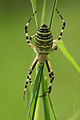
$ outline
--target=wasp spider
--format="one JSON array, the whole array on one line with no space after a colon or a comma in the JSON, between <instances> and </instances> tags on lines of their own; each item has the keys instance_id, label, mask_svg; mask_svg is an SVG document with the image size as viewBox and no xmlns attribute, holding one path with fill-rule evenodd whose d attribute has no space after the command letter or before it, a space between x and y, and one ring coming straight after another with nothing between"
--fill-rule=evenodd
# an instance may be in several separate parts
<instances>
[{"instance_id":1,"label":"wasp spider","mask_svg":"<svg viewBox=\"0 0 80 120\"><path fill-rule=\"evenodd\" d=\"M28 26L31 20L37 11L33 14L26 24L25 28L26 40L26 41L31 48L33 49L36 54L36 56L28 72L27 78L24 91L24 97L25 95L28 83L32 83L31 78L31 76L32 72L36 65L39 60L40 65L41 64L47 63L46 64L48 71L48 72L50 79L50 84L47 91L42 95L40 96L45 96L46 94L51 93L52 85L54 78L54 74L52 69L51 66L50 62L48 58L48 54L52 51L57 50L57 44L60 39L61 41L62 36L65 26L65 22L62 16L56 8L56 10L61 19L63 23L63 25L60 33L58 38L55 40L53 40L53 35L49 27L45 24L41 25L38 29L36 33L32 36L31 35L29 39L28 34ZM31 40L32 40L33 37L34 39L34 45L33 45Z\"/></svg>"}]
</instances>

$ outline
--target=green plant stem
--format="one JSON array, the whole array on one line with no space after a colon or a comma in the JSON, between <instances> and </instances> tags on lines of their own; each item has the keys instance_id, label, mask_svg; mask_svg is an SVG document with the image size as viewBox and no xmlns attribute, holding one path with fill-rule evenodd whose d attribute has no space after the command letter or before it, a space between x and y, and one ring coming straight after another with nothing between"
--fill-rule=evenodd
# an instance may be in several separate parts
<instances>
[{"instance_id":1,"label":"green plant stem","mask_svg":"<svg viewBox=\"0 0 80 120\"><path fill-rule=\"evenodd\" d=\"M31 95L31 99L28 113L28 119L26 120L34 120L35 112L37 103L38 97L40 86L41 81L42 77L43 69L44 65L40 64L40 66L38 68L37 75L36 76L34 85L33 90Z\"/></svg>"},{"instance_id":2,"label":"green plant stem","mask_svg":"<svg viewBox=\"0 0 80 120\"><path fill-rule=\"evenodd\" d=\"M67 50L66 47L65 47L63 42L61 41L59 41L58 45L60 49L66 58L75 69L77 72L77 74L78 72L80 76L80 68L75 61Z\"/></svg>"},{"instance_id":3,"label":"green plant stem","mask_svg":"<svg viewBox=\"0 0 80 120\"><path fill-rule=\"evenodd\" d=\"M45 23L44 22L45 15L46 7L46 0L44 0L42 12L41 24Z\"/></svg>"},{"instance_id":4,"label":"green plant stem","mask_svg":"<svg viewBox=\"0 0 80 120\"><path fill-rule=\"evenodd\" d=\"M45 120L50 120L49 105L48 102L48 96L44 96L43 99L44 112L44 114ZM42 94L44 94L44 93L47 89L47 80L43 78L45 77L43 75L42 78ZM47 113L47 114L46 115L46 113Z\"/></svg>"},{"instance_id":5,"label":"green plant stem","mask_svg":"<svg viewBox=\"0 0 80 120\"><path fill-rule=\"evenodd\" d=\"M36 4L36 0L30 0L32 5L33 12L34 14L37 9ZM36 13L34 17L35 19L36 26L38 29L37 17Z\"/></svg>"},{"instance_id":6,"label":"green plant stem","mask_svg":"<svg viewBox=\"0 0 80 120\"><path fill-rule=\"evenodd\" d=\"M50 120L49 108L48 101L47 97L43 97L43 101L44 111L44 116L45 120ZM41 24L43 24L45 16L46 6L46 0L44 0L43 3L42 16L41 20ZM43 73L42 80L42 94L44 94L44 93L47 88L47 83L45 79L44 80L44 75ZM47 114L46 115L46 113L47 113Z\"/></svg>"},{"instance_id":7,"label":"green plant stem","mask_svg":"<svg viewBox=\"0 0 80 120\"><path fill-rule=\"evenodd\" d=\"M52 12L51 15L49 28L52 30L54 18L55 12L56 8L55 10L57 4L57 0L53 0Z\"/></svg>"},{"instance_id":8,"label":"green plant stem","mask_svg":"<svg viewBox=\"0 0 80 120\"><path fill-rule=\"evenodd\" d=\"M51 100L50 96L48 96L49 100L49 101L51 108L53 115L54 119L57 120L55 113Z\"/></svg>"}]
</instances>

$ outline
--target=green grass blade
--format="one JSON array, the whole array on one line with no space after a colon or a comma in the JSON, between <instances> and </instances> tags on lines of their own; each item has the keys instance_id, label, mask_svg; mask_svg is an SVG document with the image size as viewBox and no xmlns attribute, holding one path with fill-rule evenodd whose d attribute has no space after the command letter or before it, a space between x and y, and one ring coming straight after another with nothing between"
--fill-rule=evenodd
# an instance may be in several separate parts
<instances>
[{"instance_id":1,"label":"green grass blade","mask_svg":"<svg viewBox=\"0 0 80 120\"><path fill-rule=\"evenodd\" d=\"M52 12L51 15L50 22L50 26L49 26L51 30L52 30L54 18L55 12L56 8L55 10L57 4L57 0L53 0Z\"/></svg>"},{"instance_id":2,"label":"green grass blade","mask_svg":"<svg viewBox=\"0 0 80 120\"><path fill-rule=\"evenodd\" d=\"M44 96L46 97L43 97L43 101L44 113L45 120L50 120L49 105L48 102L48 96ZM48 87L47 86L47 82L44 78L44 76L42 76L42 93L43 95L45 91L46 91Z\"/></svg>"},{"instance_id":3,"label":"green grass blade","mask_svg":"<svg viewBox=\"0 0 80 120\"><path fill-rule=\"evenodd\" d=\"M71 65L72 63L72 65L79 74L80 74L80 68L72 57L69 53L64 45L65 44L61 41L59 41L58 45L60 49L66 58L70 63Z\"/></svg>"},{"instance_id":4,"label":"green grass blade","mask_svg":"<svg viewBox=\"0 0 80 120\"><path fill-rule=\"evenodd\" d=\"M36 0L30 0L32 5L33 12L34 14L37 9L36 4ZM36 26L38 29L37 17L36 13L34 17L35 19Z\"/></svg>"},{"instance_id":5,"label":"green grass blade","mask_svg":"<svg viewBox=\"0 0 80 120\"><path fill-rule=\"evenodd\" d=\"M41 77L42 79L43 67L45 65L41 65L38 67L38 71L36 76L34 85L32 93L31 98L29 109L28 114L28 119L26 120L34 120L34 117L37 103L38 97L40 87Z\"/></svg>"},{"instance_id":6,"label":"green grass blade","mask_svg":"<svg viewBox=\"0 0 80 120\"><path fill-rule=\"evenodd\" d=\"M48 98L47 97L43 97L43 101L44 113L45 120L50 120L49 107L48 102ZM43 24L45 16L46 6L46 0L44 0L42 12L41 24ZM45 92L47 88L47 83L45 79L44 81L44 74L42 77L42 94L44 94L44 92Z\"/></svg>"},{"instance_id":7,"label":"green grass blade","mask_svg":"<svg viewBox=\"0 0 80 120\"><path fill-rule=\"evenodd\" d=\"M44 0L42 12L41 24L45 23L44 22L45 15L46 7L46 0Z\"/></svg>"},{"instance_id":8,"label":"green grass blade","mask_svg":"<svg viewBox=\"0 0 80 120\"><path fill-rule=\"evenodd\" d=\"M50 25L49 26L51 30L52 30L54 18L55 12L56 8L55 10L57 4L57 0L53 0L52 13L51 12ZM53 119L57 120L54 110L50 97L49 95L48 97L50 105L53 115L54 118Z\"/></svg>"},{"instance_id":9,"label":"green grass blade","mask_svg":"<svg viewBox=\"0 0 80 120\"><path fill-rule=\"evenodd\" d=\"M57 120L55 113L51 100L50 96L49 97L48 95L49 101L51 108L53 115L53 119L56 120Z\"/></svg>"},{"instance_id":10,"label":"green grass blade","mask_svg":"<svg viewBox=\"0 0 80 120\"><path fill-rule=\"evenodd\" d=\"M37 9L36 2L36 1L37 0L31 0L32 8L34 13ZM39 106L39 100L37 100L37 104L36 109L37 112L35 114L35 118L34 119L36 120L38 118ZM38 29L37 17L35 16L34 15L36 26ZM36 76L37 74L38 66L39 64L37 62L36 69Z\"/></svg>"}]
</instances>

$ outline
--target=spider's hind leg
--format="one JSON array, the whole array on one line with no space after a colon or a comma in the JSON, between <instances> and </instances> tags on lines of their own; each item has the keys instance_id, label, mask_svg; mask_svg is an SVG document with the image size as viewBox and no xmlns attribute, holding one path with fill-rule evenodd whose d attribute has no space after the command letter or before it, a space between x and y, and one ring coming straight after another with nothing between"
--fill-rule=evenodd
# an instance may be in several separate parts
<instances>
[{"instance_id":1,"label":"spider's hind leg","mask_svg":"<svg viewBox=\"0 0 80 120\"><path fill-rule=\"evenodd\" d=\"M44 94L39 96L42 97L43 97L49 94L50 92L51 94L53 80L54 80L54 75L53 71L51 67L50 61L48 60L45 61L47 66L48 72L50 79L50 84L47 91L43 93Z\"/></svg>"},{"instance_id":2,"label":"spider's hind leg","mask_svg":"<svg viewBox=\"0 0 80 120\"><path fill-rule=\"evenodd\" d=\"M26 90L29 82L30 83L32 84L31 77L32 72L36 65L38 61L38 57L36 56L28 72L27 78L24 90L24 99L25 97Z\"/></svg>"},{"instance_id":3,"label":"spider's hind leg","mask_svg":"<svg viewBox=\"0 0 80 120\"><path fill-rule=\"evenodd\" d=\"M50 79L50 84L48 88L48 93L51 93L53 80L54 80L54 75L53 71L51 67L50 61L48 60L46 60L46 64L47 66L48 72Z\"/></svg>"}]
</instances>

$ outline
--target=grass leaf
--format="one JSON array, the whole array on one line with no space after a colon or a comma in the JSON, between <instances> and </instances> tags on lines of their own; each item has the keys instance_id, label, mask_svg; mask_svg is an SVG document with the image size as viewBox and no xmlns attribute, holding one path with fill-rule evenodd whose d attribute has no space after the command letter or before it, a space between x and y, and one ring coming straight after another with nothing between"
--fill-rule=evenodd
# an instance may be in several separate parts
<instances>
[{"instance_id":1,"label":"grass leaf","mask_svg":"<svg viewBox=\"0 0 80 120\"><path fill-rule=\"evenodd\" d=\"M50 26L49 26L51 30L52 30L54 18L55 12L56 8L55 10L57 4L57 0L53 0L52 12L51 15L50 22ZM57 120L54 110L51 100L49 94L48 97L50 105L53 115L54 118L53 119Z\"/></svg>"},{"instance_id":2,"label":"grass leaf","mask_svg":"<svg viewBox=\"0 0 80 120\"><path fill-rule=\"evenodd\" d=\"M44 65L40 65L38 68L38 71L36 76L34 85L32 93L31 98L29 109L28 114L28 119L26 120L34 120L34 117L37 103L38 96L40 87L40 83L42 78L43 68Z\"/></svg>"},{"instance_id":3,"label":"grass leaf","mask_svg":"<svg viewBox=\"0 0 80 120\"><path fill-rule=\"evenodd\" d=\"M57 4L57 0L53 0L52 13L51 12L50 24L49 28L52 30L54 18L55 12L56 8L55 10Z\"/></svg>"},{"instance_id":4,"label":"grass leaf","mask_svg":"<svg viewBox=\"0 0 80 120\"><path fill-rule=\"evenodd\" d=\"M48 96L44 96L46 97L43 97L43 102L44 110L44 114L45 120L50 120L49 105L48 102ZM47 84L47 82L44 78L44 76L42 76L42 94L44 94L44 92L48 89Z\"/></svg>"},{"instance_id":5,"label":"grass leaf","mask_svg":"<svg viewBox=\"0 0 80 120\"><path fill-rule=\"evenodd\" d=\"M32 7L33 11L33 13L37 10L36 1L37 0L31 0ZM39 100L37 98L37 104L36 108L37 112L35 114L34 120L35 118L35 120L38 119L38 114L37 114L39 111ZM36 24L37 29L38 27L37 18L38 17L34 16ZM37 74L38 66L39 64L37 62L36 69L36 76L37 78Z\"/></svg>"},{"instance_id":6,"label":"grass leaf","mask_svg":"<svg viewBox=\"0 0 80 120\"><path fill-rule=\"evenodd\" d=\"M37 9L36 4L36 0L30 0L32 5L33 12L34 14ZM36 26L38 29L37 17L36 13L34 17L35 19Z\"/></svg>"},{"instance_id":7,"label":"grass leaf","mask_svg":"<svg viewBox=\"0 0 80 120\"><path fill-rule=\"evenodd\" d=\"M49 101L51 108L53 115L54 118L52 119L57 120L55 113L51 100L50 95L49 97L48 95Z\"/></svg>"},{"instance_id":8,"label":"grass leaf","mask_svg":"<svg viewBox=\"0 0 80 120\"><path fill-rule=\"evenodd\" d=\"M75 61L67 50L66 47L65 47L63 42L61 41L59 41L58 45L60 49L66 58L70 63L71 65L72 63L72 65L79 74L80 76L80 68Z\"/></svg>"},{"instance_id":9,"label":"grass leaf","mask_svg":"<svg viewBox=\"0 0 80 120\"><path fill-rule=\"evenodd\" d=\"M44 0L42 12L41 24L45 23L44 22L45 15L46 7L46 0Z\"/></svg>"},{"instance_id":10,"label":"grass leaf","mask_svg":"<svg viewBox=\"0 0 80 120\"><path fill-rule=\"evenodd\" d=\"M50 120L49 108L48 101L47 97L43 97L43 102L44 110L44 114L45 120ZM43 24L45 16L46 6L46 0L44 0L42 12L41 24ZM42 77L42 94L44 94L44 93L47 88L47 83L45 79L44 78L44 74ZM46 113L47 113L47 114L46 115Z\"/></svg>"}]
</instances>

